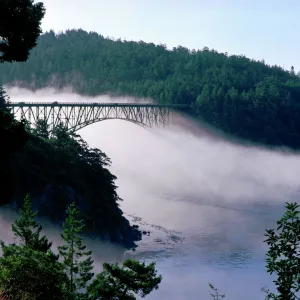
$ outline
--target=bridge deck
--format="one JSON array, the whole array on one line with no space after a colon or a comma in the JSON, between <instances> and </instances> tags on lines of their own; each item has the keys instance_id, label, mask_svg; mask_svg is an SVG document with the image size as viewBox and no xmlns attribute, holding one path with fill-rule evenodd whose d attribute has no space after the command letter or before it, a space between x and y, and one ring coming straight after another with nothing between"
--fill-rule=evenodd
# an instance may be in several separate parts
<instances>
[{"instance_id":1,"label":"bridge deck","mask_svg":"<svg viewBox=\"0 0 300 300\"><path fill-rule=\"evenodd\" d=\"M173 112L184 112L188 107L188 105L176 104L133 103L110 103L88 102L17 102L10 102L6 104L12 111L16 118L21 119L25 119L29 124L35 126L41 118L46 121L51 131L53 131L59 124L63 124L67 129L76 131L84 127L97 122L110 119L115 119L126 120L142 126L147 126L149 127L165 125L169 123L170 116L172 116Z\"/></svg>"},{"instance_id":2,"label":"bridge deck","mask_svg":"<svg viewBox=\"0 0 300 300\"><path fill-rule=\"evenodd\" d=\"M138 107L167 108L184 108L188 107L188 105L182 104L164 104L142 103L108 103L86 102L51 102L53 103L45 102L10 102L6 104L9 107L75 107L73 106L80 107L92 107L90 106L99 107Z\"/></svg>"}]
</instances>

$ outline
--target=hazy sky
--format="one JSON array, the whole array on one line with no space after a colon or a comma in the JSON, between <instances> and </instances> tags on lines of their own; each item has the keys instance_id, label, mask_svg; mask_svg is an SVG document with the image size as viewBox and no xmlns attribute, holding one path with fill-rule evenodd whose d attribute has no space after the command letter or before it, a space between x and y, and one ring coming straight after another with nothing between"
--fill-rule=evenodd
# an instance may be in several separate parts
<instances>
[{"instance_id":1,"label":"hazy sky","mask_svg":"<svg viewBox=\"0 0 300 300\"><path fill-rule=\"evenodd\" d=\"M300 70L300 60L299 56L300 44L300 0L172 0L66 0L43 0L47 10L43 25L43 30L53 29L56 31L74 28L82 28L88 31L95 31L105 36L135 40L143 40L147 42L162 43L170 47L181 45L190 48L200 49L206 46L222 52L227 52L231 54L244 54L250 58L263 59L270 64L277 64L289 69L293 64L297 71Z\"/></svg>"}]
</instances>

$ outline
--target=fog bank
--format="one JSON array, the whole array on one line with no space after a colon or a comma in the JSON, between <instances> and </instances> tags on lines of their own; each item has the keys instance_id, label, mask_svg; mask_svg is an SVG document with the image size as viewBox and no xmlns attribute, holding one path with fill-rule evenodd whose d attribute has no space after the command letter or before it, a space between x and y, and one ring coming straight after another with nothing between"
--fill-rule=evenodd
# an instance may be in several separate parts
<instances>
[{"instance_id":1,"label":"fog bank","mask_svg":"<svg viewBox=\"0 0 300 300\"><path fill-rule=\"evenodd\" d=\"M209 299L207 288L207 280L225 291L230 299L260 299L260 288L268 275L263 274L263 258L265 247L262 242L265 228L275 228L275 222L282 212L285 201L299 201L300 159L296 154L231 144L218 134L189 119L184 119L184 126L180 126L182 117L178 117L174 124L167 128L145 129L129 122L117 120L108 120L91 125L77 132L93 147L98 147L112 159L111 171L117 176L118 193L123 199L121 206L125 213L140 217L153 234L142 241L140 248L134 255L139 258L147 258L158 257L160 269L165 277L160 289L151 295L148 299L199 299L202 295ZM57 92L51 89L46 89L33 92L23 89L14 88L7 90L12 102L75 102L79 101L108 102L134 102L129 98L113 98L106 96L100 96L92 99L73 94L69 91ZM171 238L171 246L156 241L158 237L162 239ZM6 228L8 220L2 213L1 228ZM240 260L242 266L247 265L247 271L239 270L237 265ZM89 242L97 254L98 243ZM230 271L220 271L222 262ZM8 235L7 230L1 229L0 235ZM229 272L232 279L236 283L230 282L228 277ZM162 226L164 230L151 225ZM187 275L182 279L182 273Z\"/></svg>"}]
</instances>

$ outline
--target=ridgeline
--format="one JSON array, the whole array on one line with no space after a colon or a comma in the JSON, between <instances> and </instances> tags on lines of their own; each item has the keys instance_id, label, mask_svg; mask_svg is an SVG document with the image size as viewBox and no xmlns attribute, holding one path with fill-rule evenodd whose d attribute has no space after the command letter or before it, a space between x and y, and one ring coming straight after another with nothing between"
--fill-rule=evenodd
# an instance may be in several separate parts
<instances>
[{"instance_id":1,"label":"ridgeline","mask_svg":"<svg viewBox=\"0 0 300 300\"><path fill-rule=\"evenodd\" d=\"M155 45L151 43L116 40L109 39L93 32L89 33L82 30L71 30L59 35L51 31L41 35L27 62L21 63L5 63L0 65L0 83L5 84L14 84L35 89L51 86L58 88L72 86L77 93L85 95L97 95L102 94L125 95L137 97L149 97L160 103L180 103L190 105L194 114L219 129L236 137L271 146L283 146L300 149L300 77L294 73L293 66L289 73L278 66L269 66L262 62L249 59L243 56L230 55L205 48L200 51L192 51L180 46L169 51L164 45Z\"/></svg>"}]
</instances>

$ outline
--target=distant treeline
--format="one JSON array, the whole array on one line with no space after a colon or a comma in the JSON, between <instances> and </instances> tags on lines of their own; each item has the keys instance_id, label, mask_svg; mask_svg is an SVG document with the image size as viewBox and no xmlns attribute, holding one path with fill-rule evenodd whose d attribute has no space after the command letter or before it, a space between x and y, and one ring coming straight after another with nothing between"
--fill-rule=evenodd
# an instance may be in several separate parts
<instances>
[{"instance_id":1,"label":"distant treeline","mask_svg":"<svg viewBox=\"0 0 300 300\"><path fill-rule=\"evenodd\" d=\"M32 50L29 60L24 63L0 64L0 81L4 84L14 83L35 89L51 85L57 87L72 86L78 93L86 95L110 94L152 98L160 103L181 103L190 105L194 113L218 128L234 136L273 146L286 146L300 149L300 77L294 73L293 66L289 73L278 66L269 66L262 62L249 59L244 56L229 55L205 48L199 51L190 50L180 46L169 51L164 45L156 45L152 43L124 41L108 39L94 32L88 33L82 30L71 30L61 34L56 34L52 31L43 34L39 39L37 47Z\"/></svg>"}]
</instances>

